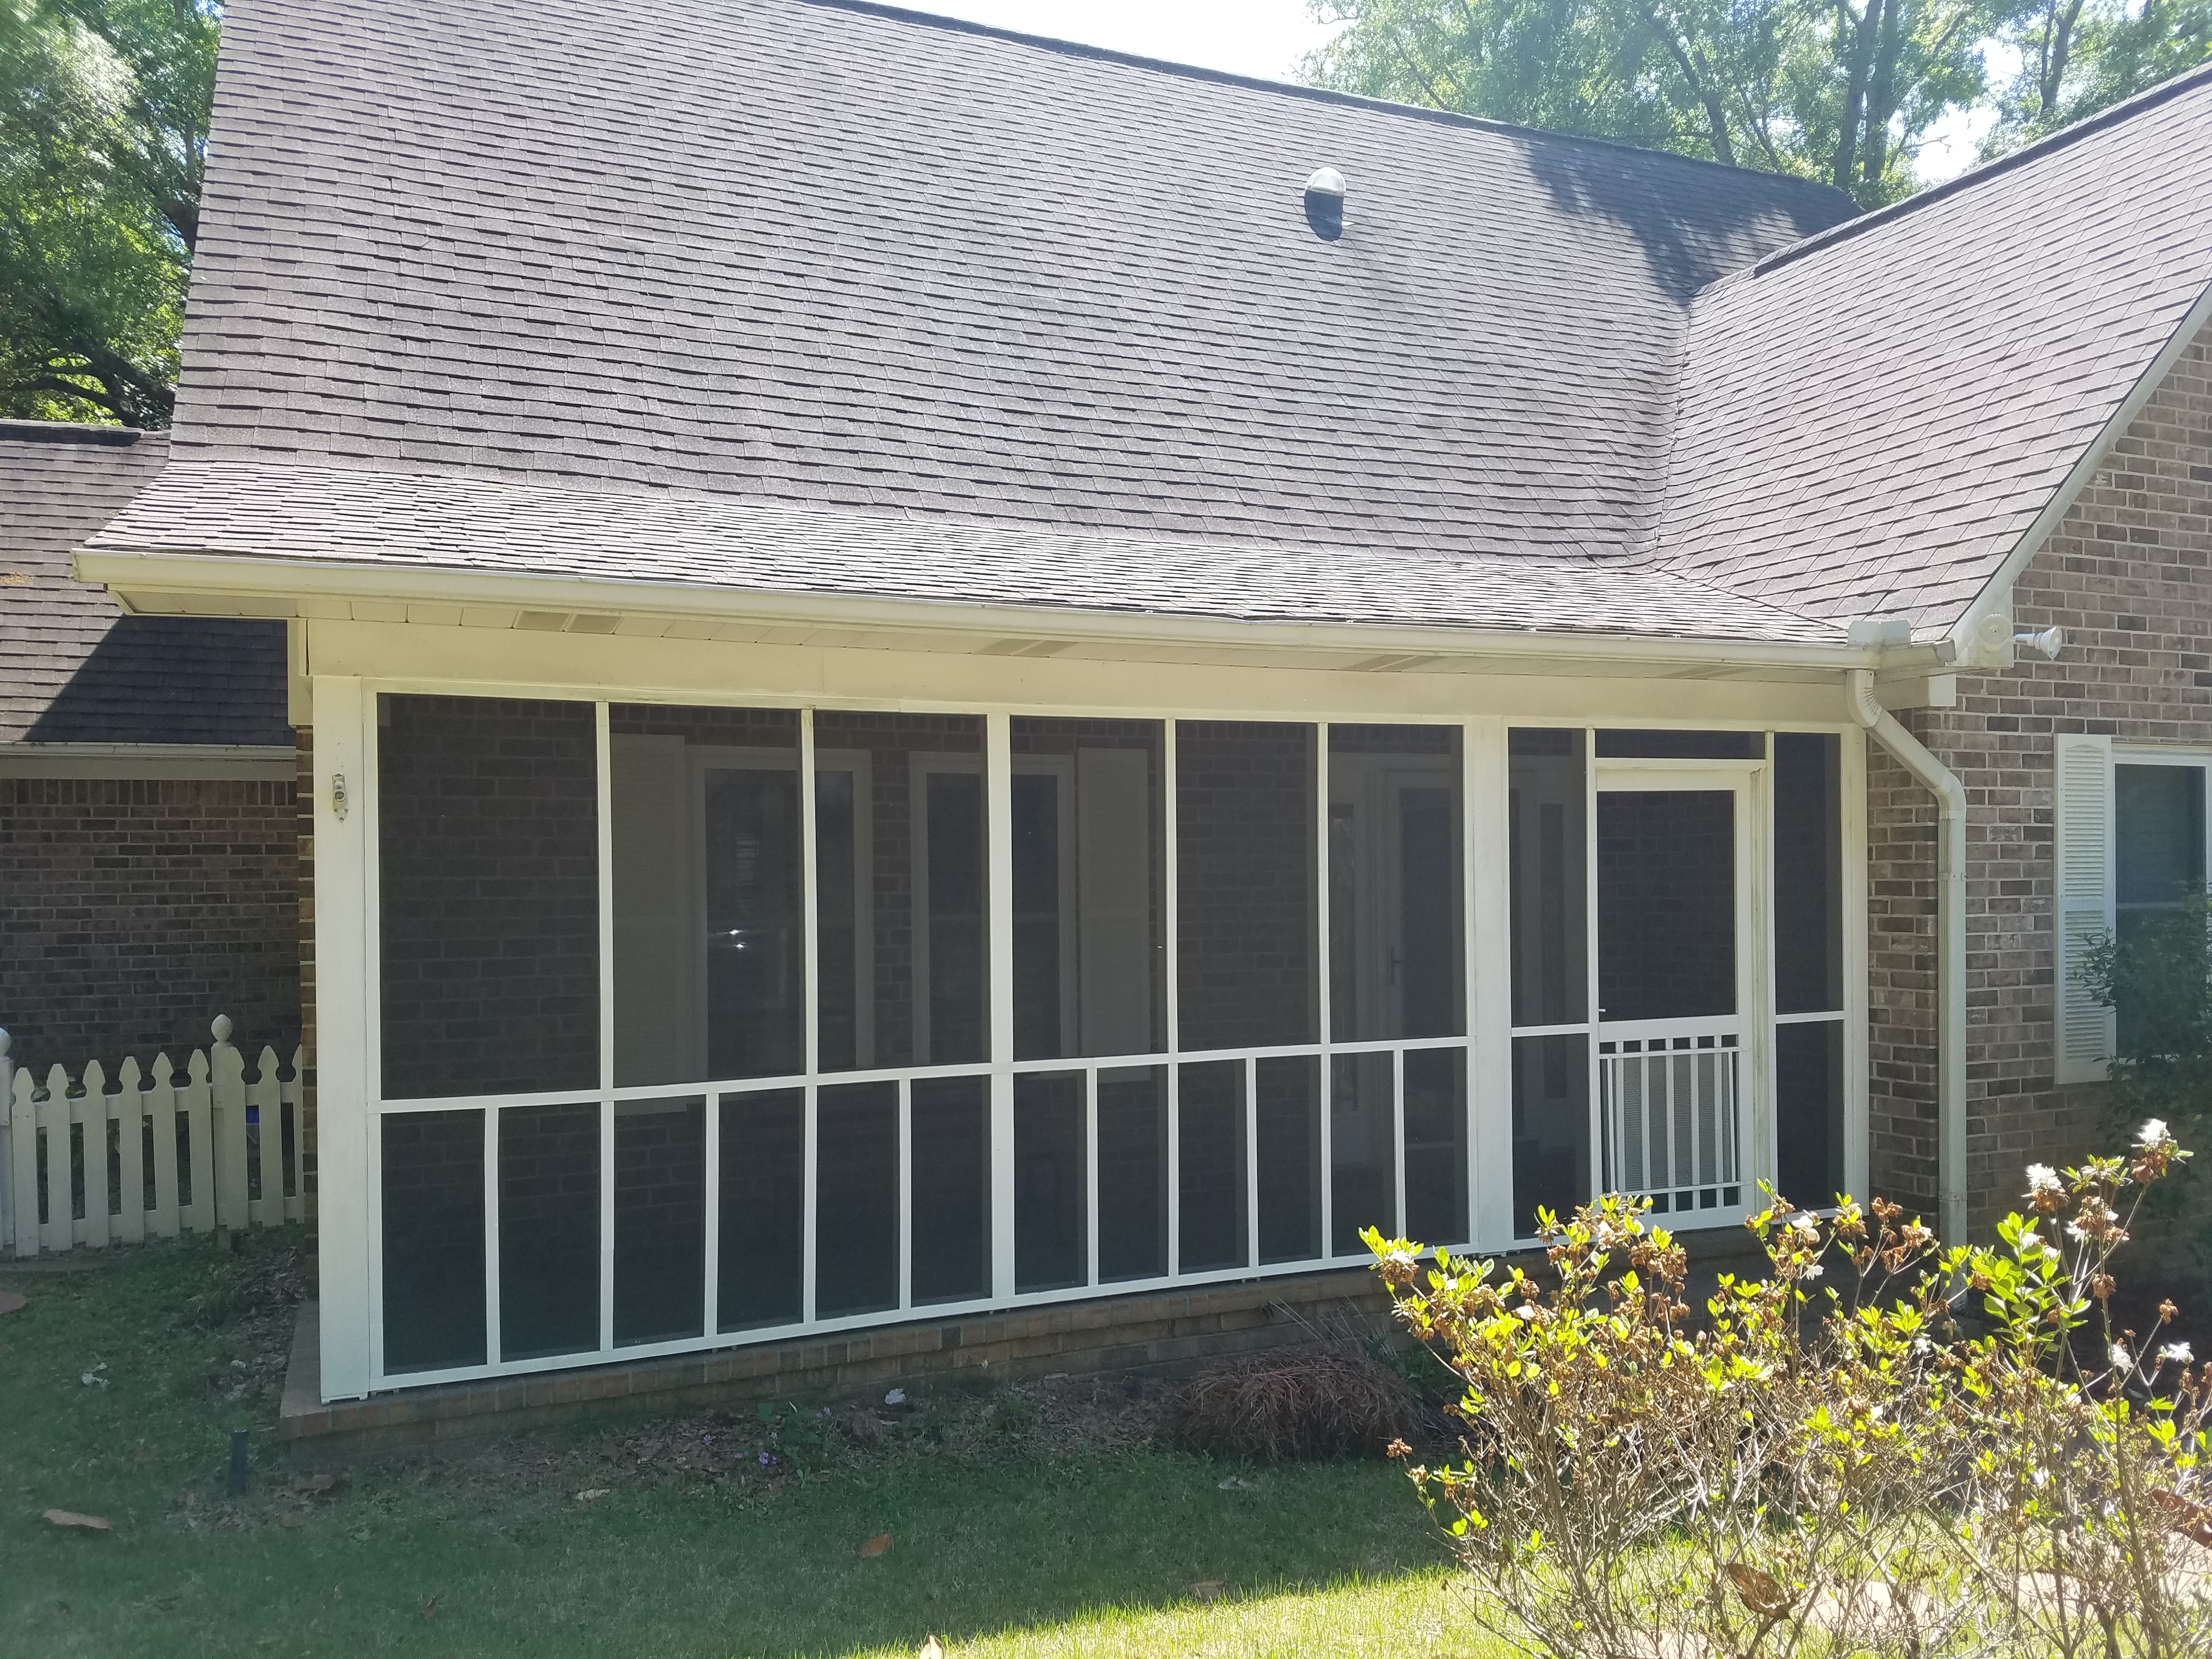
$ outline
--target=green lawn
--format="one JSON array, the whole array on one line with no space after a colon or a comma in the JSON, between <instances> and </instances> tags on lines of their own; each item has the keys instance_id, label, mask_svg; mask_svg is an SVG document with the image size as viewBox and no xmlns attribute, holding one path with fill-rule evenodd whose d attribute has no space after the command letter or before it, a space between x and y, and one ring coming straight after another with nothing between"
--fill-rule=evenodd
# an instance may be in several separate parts
<instances>
[{"instance_id":1,"label":"green lawn","mask_svg":"<svg viewBox=\"0 0 2212 1659\"><path fill-rule=\"evenodd\" d=\"M1476 1648L1430 1525L1395 1469L1373 1463L1236 1470L1142 1443L1140 1409L1066 1407L1067 1385L1012 1396L923 1391L876 1447L811 1410L604 1425L524 1438L474 1452L348 1468L329 1495L294 1496L291 1483L320 1469L311 1451L284 1465L270 1440L285 1332L285 1256L264 1243L232 1256L204 1243L120 1252L91 1272L31 1272L0 1261L0 1285L30 1296L28 1308L0 1319L0 1657L237 1655L866 1655L911 1653L933 1629L958 1654L1462 1656ZM229 1499L222 1480L228 1430L252 1427L260 1468L248 1497ZM112 1534L63 1532L40 1518L49 1506L110 1517ZM863 1559L862 1541L887 1531L889 1550Z\"/></svg>"}]
</instances>

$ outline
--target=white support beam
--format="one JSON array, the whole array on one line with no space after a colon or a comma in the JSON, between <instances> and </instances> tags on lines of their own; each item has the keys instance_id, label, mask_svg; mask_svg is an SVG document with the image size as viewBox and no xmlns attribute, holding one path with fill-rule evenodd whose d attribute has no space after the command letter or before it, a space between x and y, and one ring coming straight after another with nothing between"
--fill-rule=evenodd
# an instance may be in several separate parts
<instances>
[{"instance_id":1,"label":"white support beam","mask_svg":"<svg viewBox=\"0 0 2212 1659\"><path fill-rule=\"evenodd\" d=\"M1466 841L1465 939L1470 1044L1468 1081L1470 1172L1475 1244L1479 1249L1503 1249L1513 1237L1511 1004L1510 989L1510 781L1505 723L1495 718L1468 721L1463 729L1464 828Z\"/></svg>"},{"instance_id":2,"label":"white support beam","mask_svg":"<svg viewBox=\"0 0 2212 1659\"><path fill-rule=\"evenodd\" d=\"M1013 1048L1013 936L1011 717L1002 713L985 716L986 864L988 873L988 973L991 1074L990 1096L991 1249L993 1297L1003 1304L1015 1294Z\"/></svg>"},{"instance_id":3,"label":"white support beam","mask_svg":"<svg viewBox=\"0 0 2212 1659\"><path fill-rule=\"evenodd\" d=\"M365 1397L374 1373L374 1283L372 1208L376 1169L369 1102L375 1076L370 821L374 804L371 781L375 704L355 678L318 681L314 696L314 988L320 1386L325 1401Z\"/></svg>"}]
</instances>

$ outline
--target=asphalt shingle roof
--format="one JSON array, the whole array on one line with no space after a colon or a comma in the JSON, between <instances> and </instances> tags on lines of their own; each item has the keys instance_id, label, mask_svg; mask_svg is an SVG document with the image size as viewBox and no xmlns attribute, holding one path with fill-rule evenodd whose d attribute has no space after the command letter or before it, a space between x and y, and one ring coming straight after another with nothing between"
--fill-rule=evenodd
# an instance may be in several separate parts
<instances>
[{"instance_id":1,"label":"asphalt shingle roof","mask_svg":"<svg viewBox=\"0 0 2212 1659\"><path fill-rule=\"evenodd\" d=\"M1963 602L2211 276L2212 75L2106 130L1820 243L1850 206L1814 184L1073 49L857 4L795 0L242 0L230 8L171 467L100 544L1151 612L1833 640L1850 614L1905 607L1923 621ZM1351 180L1345 234L1325 241L1304 220L1303 181L1326 163Z\"/></svg>"},{"instance_id":2,"label":"asphalt shingle roof","mask_svg":"<svg viewBox=\"0 0 2212 1659\"><path fill-rule=\"evenodd\" d=\"M137 526L188 514L229 551L251 556L483 573L516 572L678 587L732 586L793 594L860 593L937 603L1306 623L1371 623L1387 616L1407 626L1454 627L1479 614L1490 629L1828 640L1835 629L1644 564L1622 562L1397 553L1372 548L1311 548L981 521L933 514L868 513L788 501L553 487L448 474L408 477L330 466L270 468L180 459L101 542L106 547L156 546Z\"/></svg>"},{"instance_id":3,"label":"asphalt shingle roof","mask_svg":"<svg viewBox=\"0 0 2212 1659\"><path fill-rule=\"evenodd\" d=\"M70 570L72 553L159 470L167 447L167 434L0 421L0 742L287 744L283 623L125 617L106 591L76 581Z\"/></svg>"},{"instance_id":4,"label":"asphalt shingle roof","mask_svg":"<svg viewBox=\"0 0 2212 1659\"><path fill-rule=\"evenodd\" d=\"M1820 618L1892 613L1940 626L1971 604L2212 281L2212 71L2199 73L2034 154L1714 286L1696 300L1658 547L1668 568Z\"/></svg>"}]
</instances>

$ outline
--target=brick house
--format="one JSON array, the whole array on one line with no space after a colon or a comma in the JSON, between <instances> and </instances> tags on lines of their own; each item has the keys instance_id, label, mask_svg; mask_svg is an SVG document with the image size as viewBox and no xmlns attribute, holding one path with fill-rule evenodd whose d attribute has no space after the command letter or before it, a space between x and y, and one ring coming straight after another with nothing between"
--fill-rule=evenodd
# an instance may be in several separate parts
<instances>
[{"instance_id":1,"label":"brick house","mask_svg":"<svg viewBox=\"0 0 2212 1659\"><path fill-rule=\"evenodd\" d=\"M0 422L0 1017L16 1061L32 1067L184 1051L207 1042L211 1016L228 1012L240 1032L289 1048L299 1028L295 757L285 704L285 631L282 622L125 617L110 594L71 575L71 555L160 470L168 434L33 422Z\"/></svg>"},{"instance_id":2,"label":"brick house","mask_svg":"<svg viewBox=\"0 0 2212 1659\"><path fill-rule=\"evenodd\" d=\"M2109 1024L2070 972L2084 944L2204 875L2212 459L2212 71L2187 76L2070 131L1877 214L1811 183L1118 57L864 4L793 0L467 11L443 0L231 9L176 422L164 464L75 556L131 619L282 623L299 769L323 1398L830 1343L842 1356L962 1326L1344 1278L1364 1225L1492 1250L1599 1186L1647 1194L1679 1229L1728 1227L1772 1183L1806 1201L1872 1186L1937 1208L1951 1232L2093 1135Z\"/></svg>"}]
</instances>

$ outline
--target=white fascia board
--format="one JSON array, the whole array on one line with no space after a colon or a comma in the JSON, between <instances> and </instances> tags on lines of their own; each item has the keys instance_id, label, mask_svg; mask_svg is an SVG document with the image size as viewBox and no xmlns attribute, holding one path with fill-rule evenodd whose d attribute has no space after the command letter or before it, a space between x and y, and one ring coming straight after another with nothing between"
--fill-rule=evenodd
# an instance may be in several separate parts
<instances>
[{"instance_id":1,"label":"white fascia board","mask_svg":"<svg viewBox=\"0 0 2212 1659\"><path fill-rule=\"evenodd\" d=\"M1234 620L835 595L798 594L619 582L599 578L528 576L214 554L85 550L75 556L77 579L109 588L130 611L131 592L216 594L263 603L297 598L495 606L554 611L701 617L912 632L987 633L1036 639L1150 641L1280 650L1287 647L1362 656L1515 657L1561 661L1641 662L1654 666L1839 672L1876 665L1878 652L1841 643L1797 643L1352 623Z\"/></svg>"},{"instance_id":2,"label":"white fascia board","mask_svg":"<svg viewBox=\"0 0 2212 1659\"><path fill-rule=\"evenodd\" d=\"M1978 635L1988 617L2009 612L2012 587L2072 507L2079 495L2107 460L2113 447L2142 412L2199 334L2212 324L2212 283L2208 283L2176 330L2160 349L2005 559L1948 631L1945 641L1958 665L1993 666L1977 652ZM2008 629L2004 648L2012 644Z\"/></svg>"},{"instance_id":3,"label":"white fascia board","mask_svg":"<svg viewBox=\"0 0 2212 1659\"><path fill-rule=\"evenodd\" d=\"M296 751L289 746L264 745L117 744L41 744L21 742L0 744L0 778L116 781L182 780L205 781L292 781L296 771Z\"/></svg>"}]
</instances>

